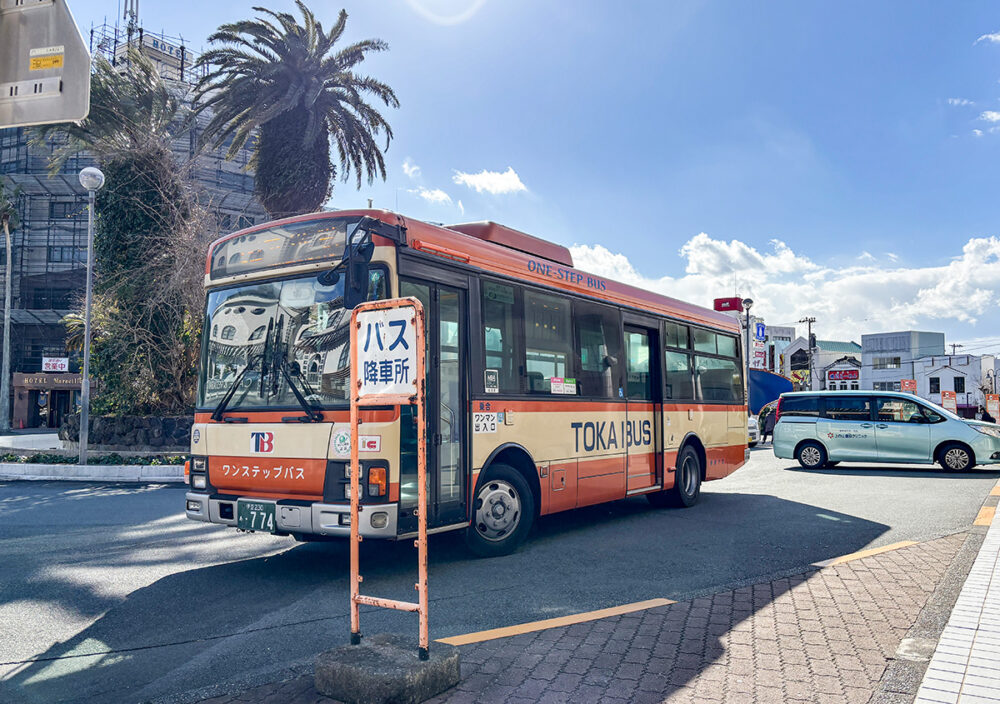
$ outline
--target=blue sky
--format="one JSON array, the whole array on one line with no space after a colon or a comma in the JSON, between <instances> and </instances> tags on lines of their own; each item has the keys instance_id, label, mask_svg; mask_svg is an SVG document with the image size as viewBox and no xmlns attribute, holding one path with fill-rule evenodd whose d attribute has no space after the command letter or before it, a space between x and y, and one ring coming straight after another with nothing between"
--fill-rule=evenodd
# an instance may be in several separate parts
<instances>
[{"instance_id":1,"label":"blue sky","mask_svg":"<svg viewBox=\"0 0 1000 704\"><path fill-rule=\"evenodd\" d=\"M367 61L367 70L395 87L403 106L388 115L396 135L387 153L389 179L361 191L339 182L330 205L353 208L372 198L378 205L437 222L491 219L572 247L579 266L703 304L738 288L772 324L815 314L820 338L858 339L862 332L913 328L945 331L950 341L975 341L982 351L1000 351L1000 214L998 207L1000 128L1000 33L1000 13L995 3L885 2L542 2L534 0L393 0L339 3L313 0L312 7L328 25L346 7L349 39L377 36L389 42L391 51ZM249 2L147 2L141 3L141 23L148 29L183 35L196 50L217 24L252 15ZM92 21L113 20L118 2L70 0L85 34ZM270 7L291 9L292 2L278 1Z\"/></svg>"}]
</instances>

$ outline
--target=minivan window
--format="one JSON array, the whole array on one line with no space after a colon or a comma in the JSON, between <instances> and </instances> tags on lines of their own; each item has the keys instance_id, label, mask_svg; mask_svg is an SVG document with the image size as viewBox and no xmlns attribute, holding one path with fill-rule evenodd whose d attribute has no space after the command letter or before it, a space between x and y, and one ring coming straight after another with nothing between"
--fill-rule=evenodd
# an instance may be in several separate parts
<instances>
[{"instance_id":1,"label":"minivan window","mask_svg":"<svg viewBox=\"0 0 1000 704\"><path fill-rule=\"evenodd\" d=\"M878 409L877 418L879 422L921 423L926 422L918 404L909 400L898 398L878 398Z\"/></svg>"},{"instance_id":2,"label":"minivan window","mask_svg":"<svg viewBox=\"0 0 1000 704\"><path fill-rule=\"evenodd\" d=\"M937 423L942 422L946 419L935 411L925 406L920 406L924 416L928 423Z\"/></svg>"},{"instance_id":3,"label":"minivan window","mask_svg":"<svg viewBox=\"0 0 1000 704\"><path fill-rule=\"evenodd\" d=\"M820 411L820 397L816 396L806 396L804 397L786 397L781 400L780 412L782 416L818 416Z\"/></svg>"},{"instance_id":4,"label":"minivan window","mask_svg":"<svg viewBox=\"0 0 1000 704\"><path fill-rule=\"evenodd\" d=\"M871 399L867 397L853 396L828 396L826 400L825 417L833 420L856 421L870 421Z\"/></svg>"}]
</instances>

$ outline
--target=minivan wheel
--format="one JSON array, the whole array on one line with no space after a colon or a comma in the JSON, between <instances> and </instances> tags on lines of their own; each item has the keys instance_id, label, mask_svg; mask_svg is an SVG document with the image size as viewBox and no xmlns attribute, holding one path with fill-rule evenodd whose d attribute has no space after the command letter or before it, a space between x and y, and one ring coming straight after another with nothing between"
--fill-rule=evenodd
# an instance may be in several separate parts
<instances>
[{"instance_id":1,"label":"minivan wheel","mask_svg":"<svg viewBox=\"0 0 1000 704\"><path fill-rule=\"evenodd\" d=\"M827 462L827 454L824 447L818 443L812 442L806 442L799 447L796 453L796 458L802 467L808 469L818 469L824 466Z\"/></svg>"},{"instance_id":2,"label":"minivan wheel","mask_svg":"<svg viewBox=\"0 0 1000 704\"><path fill-rule=\"evenodd\" d=\"M943 447L939 453L939 461L942 467L946 470L958 472L964 472L973 467L975 463L971 451L966 447L958 443L952 443Z\"/></svg>"}]
</instances>

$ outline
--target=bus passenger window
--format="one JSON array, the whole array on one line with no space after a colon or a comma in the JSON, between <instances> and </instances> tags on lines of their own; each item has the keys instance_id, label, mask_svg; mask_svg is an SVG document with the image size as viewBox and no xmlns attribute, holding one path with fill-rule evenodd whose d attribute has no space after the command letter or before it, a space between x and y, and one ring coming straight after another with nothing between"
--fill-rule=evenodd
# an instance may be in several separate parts
<instances>
[{"instance_id":1,"label":"bus passenger window","mask_svg":"<svg viewBox=\"0 0 1000 704\"><path fill-rule=\"evenodd\" d=\"M566 377L572 377L572 368L570 364L571 344L570 310L568 300L556 296L524 291L525 370L527 377L528 393L557 394L567 393Z\"/></svg>"},{"instance_id":2,"label":"bus passenger window","mask_svg":"<svg viewBox=\"0 0 1000 704\"><path fill-rule=\"evenodd\" d=\"M682 325L670 322L664 324L664 346L669 347L685 349L689 348L688 339L688 330L687 326Z\"/></svg>"},{"instance_id":3,"label":"bus passenger window","mask_svg":"<svg viewBox=\"0 0 1000 704\"><path fill-rule=\"evenodd\" d=\"M665 379L665 398L672 400L694 400L694 395L693 381L689 355L681 352L666 351L664 371Z\"/></svg>"},{"instance_id":4,"label":"bus passenger window","mask_svg":"<svg viewBox=\"0 0 1000 704\"><path fill-rule=\"evenodd\" d=\"M696 356L695 360L696 382L696 399L703 401L715 401L735 404L743 402L742 376L740 368L736 360Z\"/></svg>"},{"instance_id":5,"label":"bus passenger window","mask_svg":"<svg viewBox=\"0 0 1000 704\"><path fill-rule=\"evenodd\" d=\"M487 393L520 393L519 358L517 347L516 322L519 317L516 312L517 306L514 287L487 280L482 280L482 305L484 368L487 372L497 372L495 385L491 385L485 388ZM491 383L494 375L488 374Z\"/></svg>"},{"instance_id":6,"label":"bus passenger window","mask_svg":"<svg viewBox=\"0 0 1000 704\"><path fill-rule=\"evenodd\" d=\"M612 308L576 301L574 307L577 337L576 355L578 363L576 383L576 394L581 396L605 398L620 398L624 395L620 373L622 362L622 344L618 311Z\"/></svg>"}]
</instances>

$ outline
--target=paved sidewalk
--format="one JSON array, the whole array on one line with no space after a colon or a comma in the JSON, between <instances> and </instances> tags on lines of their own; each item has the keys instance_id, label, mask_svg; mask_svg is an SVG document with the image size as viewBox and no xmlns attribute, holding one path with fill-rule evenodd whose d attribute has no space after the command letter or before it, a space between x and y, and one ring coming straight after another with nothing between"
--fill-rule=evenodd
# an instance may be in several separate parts
<instances>
[{"instance_id":1,"label":"paved sidewalk","mask_svg":"<svg viewBox=\"0 0 1000 704\"><path fill-rule=\"evenodd\" d=\"M639 612L462 646L462 683L433 701L439 704L474 702L730 702L868 702L878 689L887 665L967 538L963 533L813 570L794 576ZM314 692L311 674L294 679L204 701L209 704L327 704L332 701Z\"/></svg>"},{"instance_id":2,"label":"paved sidewalk","mask_svg":"<svg viewBox=\"0 0 1000 704\"><path fill-rule=\"evenodd\" d=\"M925 674L916 699L917 704L977 704L989 702L1000 703L1000 519L995 515L996 509L995 502L993 506L983 509L994 513L987 535L954 607ZM995 489L993 495L1000 495L1000 489Z\"/></svg>"}]
</instances>

